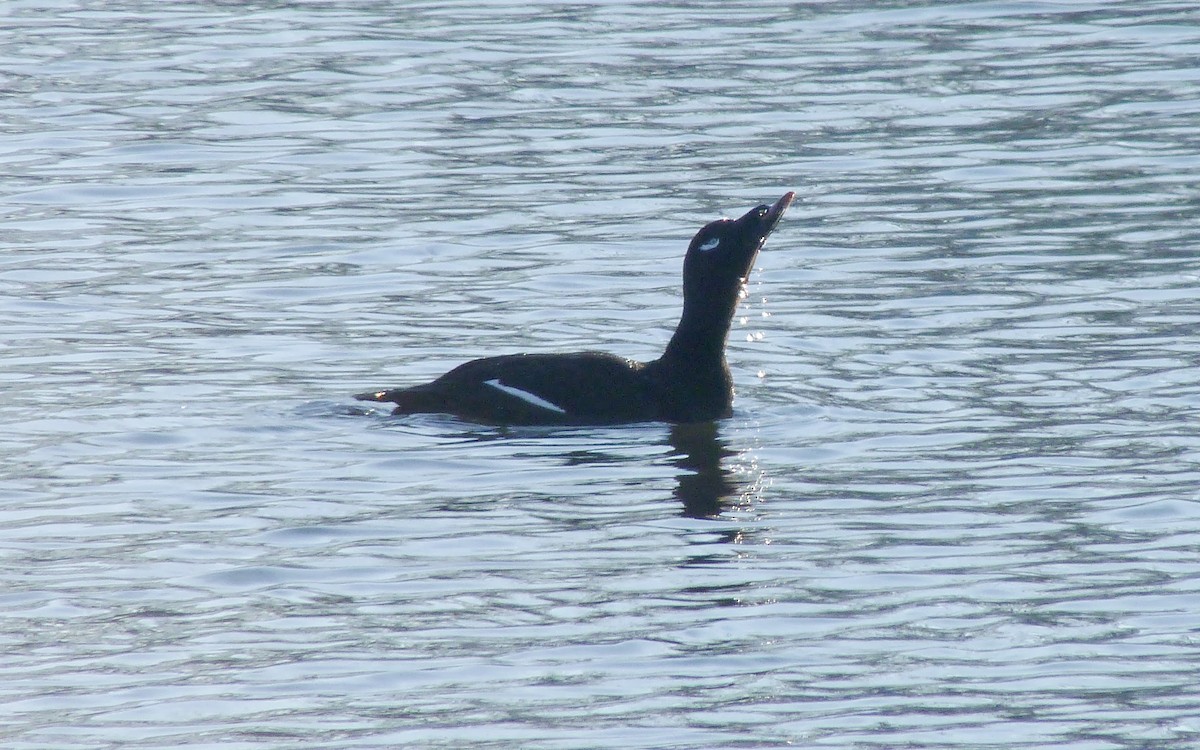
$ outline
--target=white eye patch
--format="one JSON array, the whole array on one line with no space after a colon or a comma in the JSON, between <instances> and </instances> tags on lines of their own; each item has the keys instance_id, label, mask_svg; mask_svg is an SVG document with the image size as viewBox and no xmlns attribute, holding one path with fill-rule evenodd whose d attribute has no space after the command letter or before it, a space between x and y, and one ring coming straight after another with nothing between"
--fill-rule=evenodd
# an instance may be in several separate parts
<instances>
[{"instance_id":1,"label":"white eye patch","mask_svg":"<svg viewBox=\"0 0 1200 750\"><path fill-rule=\"evenodd\" d=\"M697 248L700 251L708 252L715 249L719 246L721 241L720 238L715 237L707 240L700 244Z\"/></svg>"},{"instance_id":2,"label":"white eye patch","mask_svg":"<svg viewBox=\"0 0 1200 750\"><path fill-rule=\"evenodd\" d=\"M509 395L517 398L536 407L561 414L565 414L566 410L551 402L535 394L516 387L507 385L503 383L498 378L493 380L484 381L484 384Z\"/></svg>"}]
</instances>

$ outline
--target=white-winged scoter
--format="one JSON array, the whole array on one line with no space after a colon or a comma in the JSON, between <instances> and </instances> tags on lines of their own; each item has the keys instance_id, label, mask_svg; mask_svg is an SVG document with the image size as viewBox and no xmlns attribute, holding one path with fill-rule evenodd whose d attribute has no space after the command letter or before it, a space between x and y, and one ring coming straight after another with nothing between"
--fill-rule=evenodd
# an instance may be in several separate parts
<instances>
[{"instance_id":1,"label":"white-winged scoter","mask_svg":"<svg viewBox=\"0 0 1200 750\"><path fill-rule=\"evenodd\" d=\"M444 413L483 423L519 425L552 424L609 424L645 421L700 422L730 416L733 396L732 380L725 358L725 346L734 311L759 250L793 200L794 192L788 192L771 206L760 205L736 220L722 219L707 224L691 240L683 264L683 316L662 357L645 363L599 352L503 355L470 361L425 384L358 394L356 400L397 403L393 414Z\"/></svg>"}]
</instances>

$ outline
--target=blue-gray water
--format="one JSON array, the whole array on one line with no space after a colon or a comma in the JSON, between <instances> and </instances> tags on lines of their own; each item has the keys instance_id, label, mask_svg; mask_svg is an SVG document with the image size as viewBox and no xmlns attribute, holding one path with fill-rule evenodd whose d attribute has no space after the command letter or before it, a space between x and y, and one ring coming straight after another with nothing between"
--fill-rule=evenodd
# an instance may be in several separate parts
<instances>
[{"instance_id":1,"label":"blue-gray water","mask_svg":"<svg viewBox=\"0 0 1200 750\"><path fill-rule=\"evenodd\" d=\"M1200 746L1200 13L1192 2L521 3L6 3L1 36L0 419L0 745L13 750L56 748L871 748L1143 750ZM656 357L676 320L681 252L703 222L773 200L790 188L800 197L761 255L728 350L739 391L735 416L714 426L503 431L436 417L392 419L348 399L357 390L417 382L466 359L500 352L605 349L636 358Z\"/></svg>"}]
</instances>

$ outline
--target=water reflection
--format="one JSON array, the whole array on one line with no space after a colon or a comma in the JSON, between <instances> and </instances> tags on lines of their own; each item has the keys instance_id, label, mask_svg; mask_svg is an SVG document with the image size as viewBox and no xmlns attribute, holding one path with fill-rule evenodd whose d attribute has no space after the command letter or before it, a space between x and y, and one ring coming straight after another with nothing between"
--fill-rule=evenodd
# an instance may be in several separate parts
<instances>
[{"instance_id":1,"label":"water reflection","mask_svg":"<svg viewBox=\"0 0 1200 750\"><path fill-rule=\"evenodd\" d=\"M553 457L553 463L568 467L625 467L632 462L645 467L658 463L659 454L645 454L646 431L655 430L654 443L659 442L658 425L644 424L619 428L621 438L605 432L598 438L592 427L520 427L475 424L444 415L410 415L392 416L387 409L313 401L309 408L331 416L371 416L382 426L397 427L403 434L435 439L441 443L489 444L516 440L523 447L514 454L521 458ZM670 424L666 442L670 449L670 464L683 470L676 474L677 484L673 494L682 504L682 515L692 518L714 518L756 496L762 477L738 477L745 467L738 459L744 451L729 447L727 440L721 438L719 422ZM582 437L586 439L587 446L564 449L568 445L576 444ZM639 470L638 486L642 486L646 476ZM471 453L472 460L483 460L481 454Z\"/></svg>"},{"instance_id":2,"label":"water reflection","mask_svg":"<svg viewBox=\"0 0 1200 750\"><path fill-rule=\"evenodd\" d=\"M730 470L722 466L722 459L737 455L720 439L717 422L703 422L699 423L671 425L669 439L677 457L675 464L686 471L678 475L678 484L675 495L684 505L684 515L696 518L709 518L719 515L727 499L738 492L738 487L731 477Z\"/></svg>"}]
</instances>

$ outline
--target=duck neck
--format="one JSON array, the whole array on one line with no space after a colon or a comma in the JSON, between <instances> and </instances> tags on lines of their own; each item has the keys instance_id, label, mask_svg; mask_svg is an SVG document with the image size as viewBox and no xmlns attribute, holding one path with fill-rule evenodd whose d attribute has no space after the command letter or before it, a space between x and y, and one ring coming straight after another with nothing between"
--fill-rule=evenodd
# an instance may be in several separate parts
<instances>
[{"instance_id":1,"label":"duck neck","mask_svg":"<svg viewBox=\"0 0 1200 750\"><path fill-rule=\"evenodd\" d=\"M678 422L690 422L710 420L729 416L733 394L732 378L725 357L725 346L729 323L708 319L694 320L685 314L662 356L644 369L648 380L659 387L661 398L661 418Z\"/></svg>"},{"instance_id":2,"label":"duck neck","mask_svg":"<svg viewBox=\"0 0 1200 750\"><path fill-rule=\"evenodd\" d=\"M715 291L705 290L704 294L689 294L685 284L684 306L680 320L664 354L664 358L675 358L685 361L691 360L701 364L713 363L719 365L724 365L726 342L740 294L740 286L732 289Z\"/></svg>"},{"instance_id":3,"label":"duck neck","mask_svg":"<svg viewBox=\"0 0 1200 750\"><path fill-rule=\"evenodd\" d=\"M663 354L663 359L688 364L690 368L702 370L712 367L723 368L725 363L725 347L730 325L730 320L695 319L690 317L685 313Z\"/></svg>"}]
</instances>

